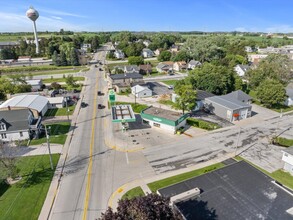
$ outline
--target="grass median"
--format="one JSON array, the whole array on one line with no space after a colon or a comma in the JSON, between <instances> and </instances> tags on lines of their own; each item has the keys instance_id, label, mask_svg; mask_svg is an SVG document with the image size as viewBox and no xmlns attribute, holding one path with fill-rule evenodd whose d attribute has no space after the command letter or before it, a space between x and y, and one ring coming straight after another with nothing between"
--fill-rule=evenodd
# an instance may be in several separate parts
<instances>
[{"instance_id":1,"label":"grass median","mask_svg":"<svg viewBox=\"0 0 293 220\"><path fill-rule=\"evenodd\" d=\"M143 196L145 195L141 187L139 186L137 187L136 187L126 192L122 197L122 199L131 199L139 196Z\"/></svg>"},{"instance_id":2,"label":"grass median","mask_svg":"<svg viewBox=\"0 0 293 220\"><path fill-rule=\"evenodd\" d=\"M63 123L48 124L46 125L50 135L49 136L50 143L52 143L64 145L65 142L67 137L67 133L69 132L70 126L70 122L61 122ZM41 138L31 140L30 145L39 145L47 142L47 140L44 134L43 135Z\"/></svg>"},{"instance_id":3,"label":"grass median","mask_svg":"<svg viewBox=\"0 0 293 220\"><path fill-rule=\"evenodd\" d=\"M40 156L36 156L24 157L20 158L17 164L17 168L19 169L19 173L22 178L20 181L10 186L5 184L0 184L0 220L17 220L28 219L33 220L38 219L41 210L47 194L54 172L50 167L49 155L42 155ZM54 154L52 155L54 167L57 165L59 158L59 154Z\"/></svg>"}]
</instances>

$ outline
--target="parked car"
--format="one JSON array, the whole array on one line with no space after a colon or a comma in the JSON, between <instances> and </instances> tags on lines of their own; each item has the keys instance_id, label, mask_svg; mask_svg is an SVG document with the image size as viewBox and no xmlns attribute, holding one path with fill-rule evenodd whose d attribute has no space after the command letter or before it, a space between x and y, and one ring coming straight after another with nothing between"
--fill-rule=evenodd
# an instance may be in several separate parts
<instances>
[{"instance_id":1,"label":"parked car","mask_svg":"<svg viewBox=\"0 0 293 220\"><path fill-rule=\"evenodd\" d=\"M102 95L101 91L98 91L97 95L98 93L98 96L100 96Z\"/></svg>"},{"instance_id":2,"label":"parked car","mask_svg":"<svg viewBox=\"0 0 293 220\"><path fill-rule=\"evenodd\" d=\"M83 102L81 104L82 109L83 107L84 109L87 105L87 103Z\"/></svg>"},{"instance_id":3,"label":"parked car","mask_svg":"<svg viewBox=\"0 0 293 220\"><path fill-rule=\"evenodd\" d=\"M103 107L103 105L102 104L98 104L98 109L102 109Z\"/></svg>"}]
</instances>

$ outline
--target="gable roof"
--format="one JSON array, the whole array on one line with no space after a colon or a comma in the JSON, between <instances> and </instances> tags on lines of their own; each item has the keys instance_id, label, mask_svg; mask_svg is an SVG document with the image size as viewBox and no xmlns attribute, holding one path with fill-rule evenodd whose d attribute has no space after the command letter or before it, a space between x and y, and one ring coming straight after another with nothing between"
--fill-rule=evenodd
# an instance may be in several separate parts
<instances>
[{"instance_id":1,"label":"gable roof","mask_svg":"<svg viewBox=\"0 0 293 220\"><path fill-rule=\"evenodd\" d=\"M286 95L291 98L293 98L293 89L286 88Z\"/></svg>"},{"instance_id":2,"label":"gable roof","mask_svg":"<svg viewBox=\"0 0 293 220\"><path fill-rule=\"evenodd\" d=\"M247 72L250 68L250 66L246 65L242 65L238 64L236 67L238 66L243 72Z\"/></svg>"},{"instance_id":3,"label":"gable roof","mask_svg":"<svg viewBox=\"0 0 293 220\"><path fill-rule=\"evenodd\" d=\"M215 96L215 95L209 92L202 90L197 90L196 99L197 100L203 100L207 98Z\"/></svg>"},{"instance_id":4,"label":"gable roof","mask_svg":"<svg viewBox=\"0 0 293 220\"><path fill-rule=\"evenodd\" d=\"M146 70L144 71L150 70L148 71L152 70L152 66L149 64L142 64L144 65L139 65L139 69L142 70Z\"/></svg>"},{"instance_id":5,"label":"gable roof","mask_svg":"<svg viewBox=\"0 0 293 220\"><path fill-rule=\"evenodd\" d=\"M148 48L145 48L141 51L149 53L153 53L153 51Z\"/></svg>"},{"instance_id":6,"label":"gable roof","mask_svg":"<svg viewBox=\"0 0 293 220\"><path fill-rule=\"evenodd\" d=\"M244 101L252 100L252 97L251 97L245 93L241 90L236 90L238 91L235 91L225 95L226 97L230 97L238 100L239 101L243 102Z\"/></svg>"},{"instance_id":7,"label":"gable roof","mask_svg":"<svg viewBox=\"0 0 293 220\"><path fill-rule=\"evenodd\" d=\"M192 60L187 64L198 66L196 65L201 65L201 62L200 61Z\"/></svg>"},{"instance_id":8,"label":"gable roof","mask_svg":"<svg viewBox=\"0 0 293 220\"><path fill-rule=\"evenodd\" d=\"M28 118L29 114L29 110L27 109L20 109L16 110L10 110L0 111L0 121L4 122L6 125L6 131L0 131L0 133L4 133L14 131L23 130L27 130L29 127Z\"/></svg>"},{"instance_id":9,"label":"gable roof","mask_svg":"<svg viewBox=\"0 0 293 220\"><path fill-rule=\"evenodd\" d=\"M283 151L291 155L293 155L293 146L290 147L286 148L285 148L281 151Z\"/></svg>"},{"instance_id":10,"label":"gable roof","mask_svg":"<svg viewBox=\"0 0 293 220\"><path fill-rule=\"evenodd\" d=\"M234 110L243 108L247 108L251 107L251 105L244 103L233 98L234 97L223 95L225 96L215 96L204 99L207 100L211 102L217 103L217 104L225 107L231 110Z\"/></svg>"},{"instance_id":11,"label":"gable roof","mask_svg":"<svg viewBox=\"0 0 293 220\"><path fill-rule=\"evenodd\" d=\"M139 70L138 66L136 65L126 65L128 66L124 66L124 70L127 72L138 72Z\"/></svg>"},{"instance_id":12,"label":"gable roof","mask_svg":"<svg viewBox=\"0 0 293 220\"><path fill-rule=\"evenodd\" d=\"M151 91L149 88L141 86L142 85L135 85L137 86L133 86L132 89L135 89L136 94L137 93L141 92L145 90L147 90Z\"/></svg>"}]
</instances>

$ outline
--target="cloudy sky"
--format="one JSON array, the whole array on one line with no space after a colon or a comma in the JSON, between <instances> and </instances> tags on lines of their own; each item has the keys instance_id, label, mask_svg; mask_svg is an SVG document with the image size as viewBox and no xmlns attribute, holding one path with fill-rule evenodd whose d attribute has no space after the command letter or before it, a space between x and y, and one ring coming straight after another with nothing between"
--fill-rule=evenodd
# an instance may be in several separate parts
<instances>
[{"instance_id":1,"label":"cloudy sky","mask_svg":"<svg viewBox=\"0 0 293 220\"><path fill-rule=\"evenodd\" d=\"M0 32L9 32L32 31L32 25L29 19L25 15L28 8L32 6L39 11L40 16L37 22L37 27L39 31L58 31L62 28L66 30L77 31L110 31L119 30L142 31L232 31L252 31L275 32L293 32L293 18L292 14L293 0L187 0L78 0L8 0L2 0L0 10Z\"/></svg>"}]
</instances>

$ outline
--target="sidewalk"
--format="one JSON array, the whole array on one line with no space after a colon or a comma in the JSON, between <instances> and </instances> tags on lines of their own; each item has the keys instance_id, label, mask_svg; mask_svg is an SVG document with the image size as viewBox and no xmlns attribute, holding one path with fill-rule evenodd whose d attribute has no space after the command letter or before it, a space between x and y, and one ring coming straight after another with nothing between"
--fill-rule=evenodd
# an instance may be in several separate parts
<instances>
[{"instance_id":1,"label":"sidewalk","mask_svg":"<svg viewBox=\"0 0 293 220\"><path fill-rule=\"evenodd\" d=\"M63 168L67 158L68 150L69 152L69 147L71 143L72 137L74 134L75 129L72 128L76 126L76 123L77 119L80 109L80 107L82 99L81 99L77 102L75 110L72 116L71 125L70 131L68 132L66 141L62 149L60 158L56 167L56 169L49 188L46 198L42 207L42 209L38 218L40 220L49 219L54 202L56 197L63 171ZM84 91L86 87L84 86L80 94L80 97L83 97ZM86 76L85 83L88 79Z\"/></svg>"},{"instance_id":2,"label":"sidewalk","mask_svg":"<svg viewBox=\"0 0 293 220\"><path fill-rule=\"evenodd\" d=\"M33 156L40 155L49 154L47 143L43 143L45 144L37 145L36 145L20 147L18 151L17 152L17 156ZM50 144L51 155L52 154L60 154L62 151L63 146L59 144Z\"/></svg>"},{"instance_id":3,"label":"sidewalk","mask_svg":"<svg viewBox=\"0 0 293 220\"><path fill-rule=\"evenodd\" d=\"M162 174L156 175L152 177L146 178L140 178L131 182L125 184L120 187L114 192L113 193L109 199L108 204L114 211L117 209L118 202L126 192L136 187L141 187L143 190L145 194L152 192L146 184L150 183L170 177L188 172L208 166L215 164L234 157L236 153L232 152L234 153L229 153L225 155L220 158L215 158L211 160L186 168Z\"/></svg>"}]
</instances>

